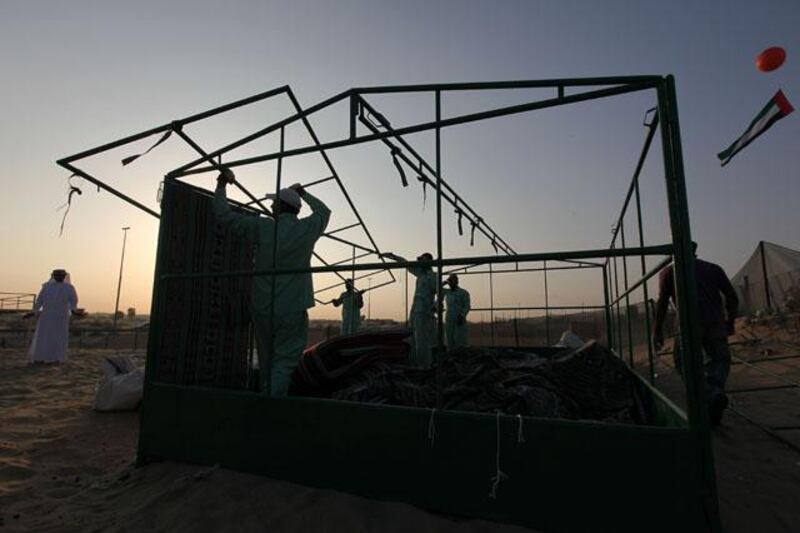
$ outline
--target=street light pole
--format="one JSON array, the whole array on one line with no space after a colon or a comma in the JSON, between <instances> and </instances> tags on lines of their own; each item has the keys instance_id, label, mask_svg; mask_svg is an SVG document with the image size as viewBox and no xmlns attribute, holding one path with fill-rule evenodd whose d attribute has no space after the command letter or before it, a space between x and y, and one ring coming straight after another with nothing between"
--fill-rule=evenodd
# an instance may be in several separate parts
<instances>
[{"instance_id":1,"label":"street light pole","mask_svg":"<svg viewBox=\"0 0 800 533\"><path fill-rule=\"evenodd\" d=\"M367 320L371 320L371 278L368 278L368 295L367 304L368 302Z\"/></svg>"},{"instance_id":2,"label":"street light pole","mask_svg":"<svg viewBox=\"0 0 800 533\"><path fill-rule=\"evenodd\" d=\"M116 329L119 309L119 303L121 287L124 259L126 242L127 232L131 227L123 227L123 241L120 265L118 284L116 296L115 310L113 320L113 328Z\"/></svg>"}]
</instances>

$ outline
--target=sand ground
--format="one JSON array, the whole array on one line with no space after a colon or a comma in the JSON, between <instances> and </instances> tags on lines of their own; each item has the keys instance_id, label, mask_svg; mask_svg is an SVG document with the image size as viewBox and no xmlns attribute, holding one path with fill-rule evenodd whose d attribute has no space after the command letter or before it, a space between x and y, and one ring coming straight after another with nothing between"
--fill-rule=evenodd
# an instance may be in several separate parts
<instances>
[{"instance_id":1,"label":"sand ground","mask_svg":"<svg viewBox=\"0 0 800 533\"><path fill-rule=\"evenodd\" d=\"M437 532L524 531L520 528L479 521L460 521L432 514L405 504L374 501L328 490L320 490L219 469L164 463L137 469L133 467L138 429L138 413L95 413L90 407L103 356L116 352L101 350L76 350L64 366L28 367L23 350L0 350L0 528L4 531L348 531L404 531ZM800 454L735 413L730 411L713 436L723 521L727 532L796 532L800 523ZM734 408L771 427L800 426L800 392L797 388L734 395ZM777 380L737 364L729 381L733 388L773 383ZM791 379L800 379L800 359L770 362L767 368ZM681 382L671 373L668 357L659 358L659 385L677 390ZM780 435L800 447L800 430L781 430ZM141 351L134 356L142 363Z\"/></svg>"}]
</instances>

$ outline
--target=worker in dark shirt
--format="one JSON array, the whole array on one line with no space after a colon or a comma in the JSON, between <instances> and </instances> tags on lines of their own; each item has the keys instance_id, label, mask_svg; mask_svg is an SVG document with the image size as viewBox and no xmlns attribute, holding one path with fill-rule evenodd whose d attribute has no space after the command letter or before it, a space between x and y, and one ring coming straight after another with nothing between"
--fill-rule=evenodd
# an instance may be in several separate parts
<instances>
[{"instance_id":1,"label":"worker in dark shirt","mask_svg":"<svg viewBox=\"0 0 800 533\"><path fill-rule=\"evenodd\" d=\"M738 312L738 300L735 291L723 269L715 264L695 259L695 273L697 289L698 314L702 349L708 359L706 366L707 394L711 424L715 426L721 422L722 415L729 402L725 393L725 384L731 367L731 356L727 338L734 333L734 322ZM653 340L656 350L660 350L664 343L663 326L670 299L675 302L674 268L670 265L661 271L659 278L659 296L656 308ZM676 369L682 374L682 357L679 337L675 338L673 356ZM693 251L696 255L697 244L693 242Z\"/></svg>"}]
</instances>

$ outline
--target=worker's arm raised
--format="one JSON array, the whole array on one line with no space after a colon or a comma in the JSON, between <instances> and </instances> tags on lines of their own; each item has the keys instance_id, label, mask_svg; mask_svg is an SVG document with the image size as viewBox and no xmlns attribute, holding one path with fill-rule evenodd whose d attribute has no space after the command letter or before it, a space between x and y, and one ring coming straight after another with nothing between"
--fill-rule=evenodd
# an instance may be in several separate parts
<instances>
[{"instance_id":1,"label":"worker's arm raised","mask_svg":"<svg viewBox=\"0 0 800 533\"><path fill-rule=\"evenodd\" d=\"M318 234L321 235L325 230L328 224L331 213L330 209L319 199L308 192L299 184L296 184L291 186L308 205L313 214L306 218L313 220L314 221Z\"/></svg>"},{"instance_id":2,"label":"worker's arm raised","mask_svg":"<svg viewBox=\"0 0 800 533\"><path fill-rule=\"evenodd\" d=\"M393 260L397 262L409 262L406 258L390 252L382 253L379 256L383 258L387 258ZM424 270L419 267L408 267L408 272L414 276L418 277L424 273Z\"/></svg>"},{"instance_id":3,"label":"worker's arm raised","mask_svg":"<svg viewBox=\"0 0 800 533\"><path fill-rule=\"evenodd\" d=\"M257 238L257 231L258 217L236 213L231 209L227 201L226 192L226 185L233 182L235 178L232 171L226 169L227 172L223 172L218 176L213 205L215 215L221 222L229 227L233 232L246 235L253 239Z\"/></svg>"}]
</instances>

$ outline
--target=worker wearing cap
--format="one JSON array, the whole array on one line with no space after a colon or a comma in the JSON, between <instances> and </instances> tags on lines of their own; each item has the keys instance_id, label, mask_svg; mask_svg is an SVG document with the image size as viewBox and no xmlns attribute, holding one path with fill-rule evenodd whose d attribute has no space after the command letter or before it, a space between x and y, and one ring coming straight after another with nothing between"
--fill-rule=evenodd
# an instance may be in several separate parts
<instances>
[{"instance_id":1,"label":"worker wearing cap","mask_svg":"<svg viewBox=\"0 0 800 533\"><path fill-rule=\"evenodd\" d=\"M357 332L360 326L361 320L360 310L362 309L364 304L363 299L362 292L355 289L354 284L352 279L345 279L345 291L337 298L330 302L336 307L342 306L342 316L341 335L351 335Z\"/></svg>"},{"instance_id":2,"label":"worker wearing cap","mask_svg":"<svg viewBox=\"0 0 800 533\"><path fill-rule=\"evenodd\" d=\"M253 322L258 352L262 392L271 391L271 396L287 396L292 374L307 343L308 331L308 309L315 305L311 272L280 275L276 276L274 295L272 276L257 276L253 278L252 291ZM280 269L295 269L310 268L310 261L315 244L326 228L330 217L330 210L324 203L303 189L302 185L296 184L280 190L278 196L268 195L273 201L272 210L277 216L277 245L274 267ZM216 216L233 231L248 236L256 245L254 270L267 270L273 268L273 250L275 246L275 219L237 213L231 210L226 199L226 185L236 180L231 170L226 169L219 175L214 202ZM302 198L311 210L310 216L298 218ZM265 368L271 351L271 380L267 383ZM274 296L274 315L271 305ZM269 350L271 340L273 349Z\"/></svg>"},{"instance_id":3,"label":"worker wearing cap","mask_svg":"<svg viewBox=\"0 0 800 533\"><path fill-rule=\"evenodd\" d=\"M411 362L417 366L429 368L432 362L432 348L434 333L434 319L435 299L438 283L436 274L434 274L430 265L419 267L409 267L408 272L416 277L416 281L412 307L410 311L409 321L414 332L414 356ZM407 262L403 257L391 253L387 253L382 256L401 262ZM433 261L433 256L429 253L424 253L418 257L416 261Z\"/></svg>"},{"instance_id":4,"label":"worker wearing cap","mask_svg":"<svg viewBox=\"0 0 800 533\"><path fill-rule=\"evenodd\" d=\"M451 274L447 279L446 284L449 288L443 289L446 308L445 317L445 327L446 345L449 350L463 346L466 346L468 333L466 317L470 309L470 296L469 292L459 286L459 280L457 275Z\"/></svg>"}]
</instances>

